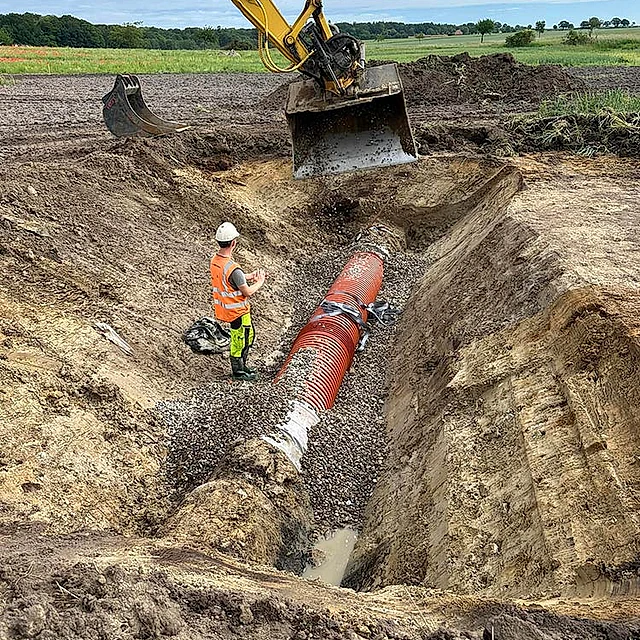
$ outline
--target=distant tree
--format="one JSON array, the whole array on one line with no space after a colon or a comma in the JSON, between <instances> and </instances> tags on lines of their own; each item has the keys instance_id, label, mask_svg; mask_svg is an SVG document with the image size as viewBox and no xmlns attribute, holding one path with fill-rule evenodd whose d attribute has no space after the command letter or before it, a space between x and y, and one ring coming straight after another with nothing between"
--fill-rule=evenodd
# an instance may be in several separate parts
<instances>
[{"instance_id":1,"label":"distant tree","mask_svg":"<svg viewBox=\"0 0 640 640\"><path fill-rule=\"evenodd\" d=\"M562 43L567 45L576 46L589 44L591 42L591 38L585 33L580 33L573 29L571 29L563 39Z\"/></svg>"},{"instance_id":2,"label":"distant tree","mask_svg":"<svg viewBox=\"0 0 640 640\"><path fill-rule=\"evenodd\" d=\"M621 25L626 28L630 26L630 22L627 18L621 20Z\"/></svg>"},{"instance_id":3,"label":"distant tree","mask_svg":"<svg viewBox=\"0 0 640 640\"><path fill-rule=\"evenodd\" d=\"M418 33L414 36L420 41L421 41L425 38L425 34L420 32L421 33Z\"/></svg>"},{"instance_id":4,"label":"distant tree","mask_svg":"<svg viewBox=\"0 0 640 640\"><path fill-rule=\"evenodd\" d=\"M535 39L535 34L533 30L528 29L519 31L506 37L505 42L506 46L511 47L523 47L531 45Z\"/></svg>"},{"instance_id":5,"label":"distant tree","mask_svg":"<svg viewBox=\"0 0 640 640\"><path fill-rule=\"evenodd\" d=\"M9 45L13 44L13 39L11 35L4 27L0 27L0 45Z\"/></svg>"},{"instance_id":6,"label":"distant tree","mask_svg":"<svg viewBox=\"0 0 640 640\"><path fill-rule=\"evenodd\" d=\"M591 17L588 21L589 34L592 36L594 30L601 27L601 22L599 18L595 17Z\"/></svg>"},{"instance_id":7,"label":"distant tree","mask_svg":"<svg viewBox=\"0 0 640 640\"><path fill-rule=\"evenodd\" d=\"M2 16L0 24L11 36L15 44L22 45L41 46L43 39L42 31L39 24L40 16L36 14L30 13L19 14L15 13L10 13Z\"/></svg>"},{"instance_id":8,"label":"distant tree","mask_svg":"<svg viewBox=\"0 0 640 640\"><path fill-rule=\"evenodd\" d=\"M558 25L556 24L553 25L553 30L558 30Z\"/></svg>"},{"instance_id":9,"label":"distant tree","mask_svg":"<svg viewBox=\"0 0 640 640\"><path fill-rule=\"evenodd\" d=\"M613 17L610 22L613 24L614 28L615 28L619 27L622 21L621 19L617 17Z\"/></svg>"},{"instance_id":10,"label":"distant tree","mask_svg":"<svg viewBox=\"0 0 640 640\"><path fill-rule=\"evenodd\" d=\"M42 32L41 44L44 46L55 46L59 45L59 41L60 25L61 19L56 16L43 16L39 22L39 26Z\"/></svg>"},{"instance_id":11,"label":"distant tree","mask_svg":"<svg viewBox=\"0 0 640 640\"><path fill-rule=\"evenodd\" d=\"M492 32L497 33L499 33L502 26L502 23L498 21L494 21L494 26Z\"/></svg>"},{"instance_id":12,"label":"distant tree","mask_svg":"<svg viewBox=\"0 0 640 640\"><path fill-rule=\"evenodd\" d=\"M589 21L587 20L583 20L582 22L581 20L580 27L582 29L588 29L590 28Z\"/></svg>"},{"instance_id":13,"label":"distant tree","mask_svg":"<svg viewBox=\"0 0 640 640\"><path fill-rule=\"evenodd\" d=\"M546 23L543 19L542 21L537 21L535 24L535 30L540 38L545 29Z\"/></svg>"},{"instance_id":14,"label":"distant tree","mask_svg":"<svg viewBox=\"0 0 640 640\"><path fill-rule=\"evenodd\" d=\"M108 46L114 48L126 48L130 49L137 48L143 48L144 44L142 33L139 27L139 23L126 23L122 25L115 25L110 28L108 36Z\"/></svg>"},{"instance_id":15,"label":"distant tree","mask_svg":"<svg viewBox=\"0 0 640 640\"><path fill-rule=\"evenodd\" d=\"M484 19L476 22L476 28L477 32L481 34L481 44L483 41L484 35L492 32L494 28L494 21L490 19Z\"/></svg>"},{"instance_id":16,"label":"distant tree","mask_svg":"<svg viewBox=\"0 0 640 640\"><path fill-rule=\"evenodd\" d=\"M217 30L210 26L206 26L198 30L197 36L200 41L204 43L206 48L211 48L215 49L220 47Z\"/></svg>"},{"instance_id":17,"label":"distant tree","mask_svg":"<svg viewBox=\"0 0 640 640\"><path fill-rule=\"evenodd\" d=\"M64 15L58 19L58 25L56 39L58 46L82 48L93 48L104 47L105 43L104 37L101 31L94 25L84 20L79 19L69 15Z\"/></svg>"},{"instance_id":18,"label":"distant tree","mask_svg":"<svg viewBox=\"0 0 640 640\"><path fill-rule=\"evenodd\" d=\"M378 33L376 36L376 41L380 42L385 40L385 34L383 33Z\"/></svg>"},{"instance_id":19,"label":"distant tree","mask_svg":"<svg viewBox=\"0 0 640 640\"><path fill-rule=\"evenodd\" d=\"M559 30L567 30L570 28L570 24L568 21L564 20L563 20L558 23Z\"/></svg>"}]
</instances>

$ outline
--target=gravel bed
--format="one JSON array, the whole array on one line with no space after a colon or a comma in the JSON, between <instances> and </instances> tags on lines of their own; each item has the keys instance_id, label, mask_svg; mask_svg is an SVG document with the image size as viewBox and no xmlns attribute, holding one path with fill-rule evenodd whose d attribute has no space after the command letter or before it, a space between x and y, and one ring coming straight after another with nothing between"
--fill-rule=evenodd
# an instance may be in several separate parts
<instances>
[{"instance_id":1,"label":"gravel bed","mask_svg":"<svg viewBox=\"0 0 640 640\"><path fill-rule=\"evenodd\" d=\"M169 437L166 472L176 500L195 487L207 480L217 463L228 448L243 439L268 434L286 414L292 397L290 390L295 381L274 385L273 379L298 331L305 324L350 256L346 248L329 251L294 268L291 275L293 322L282 344L282 353L277 354L270 366L258 364L261 379L255 383L217 382L197 390L185 400L160 403L157 408L167 421ZM309 491L319 533L346 526L361 529L366 504L375 485L386 456L386 425L384 415L384 403L386 395L386 364L396 353L394 336L397 328L373 324L370 339L364 352L357 354L350 372L346 376L333 409L322 416L320 422L309 434L309 449L303 460L303 475ZM400 309L406 304L413 286L426 269L426 258L418 254L401 253L393 255L385 267L385 280L379 297L387 300Z\"/></svg>"}]
</instances>

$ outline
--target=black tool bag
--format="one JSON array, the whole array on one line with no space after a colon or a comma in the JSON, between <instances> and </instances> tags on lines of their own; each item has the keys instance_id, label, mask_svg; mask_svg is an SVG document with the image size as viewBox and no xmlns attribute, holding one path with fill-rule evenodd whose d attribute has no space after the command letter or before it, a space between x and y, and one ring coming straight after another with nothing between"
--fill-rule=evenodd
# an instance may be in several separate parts
<instances>
[{"instance_id":1,"label":"black tool bag","mask_svg":"<svg viewBox=\"0 0 640 640\"><path fill-rule=\"evenodd\" d=\"M195 322L189 329L184 332L183 337L184 342L190 347L193 352L206 355L218 353L223 353L229 350L230 346L230 333L217 322L214 318L209 317L205 317Z\"/></svg>"}]
</instances>

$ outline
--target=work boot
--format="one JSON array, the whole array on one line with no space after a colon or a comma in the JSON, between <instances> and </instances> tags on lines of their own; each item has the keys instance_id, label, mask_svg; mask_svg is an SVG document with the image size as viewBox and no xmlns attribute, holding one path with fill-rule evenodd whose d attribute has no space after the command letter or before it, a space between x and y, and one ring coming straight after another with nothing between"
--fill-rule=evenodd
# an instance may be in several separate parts
<instances>
[{"instance_id":1,"label":"work boot","mask_svg":"<svg viewBox=\"0 0 640 640\"><path fill-rule=\"evenodd\" d=\"M256 369L251 367L247 364L246 357L242 359L242 370L250 374L254 374L254 376L257 372Z\"/></svg>"},{"instance_id":2,"label":"work boot","mask_svg":"<svg viewBox=\"0 0 640 640\"><path fill-rule=\"evenodd\" d=\"M245 381L252 381L256 379L255 373L250 373L244 369L243 359L238 357L230 357L233 378L236 380Z\"/></svg>"}]
</instances>

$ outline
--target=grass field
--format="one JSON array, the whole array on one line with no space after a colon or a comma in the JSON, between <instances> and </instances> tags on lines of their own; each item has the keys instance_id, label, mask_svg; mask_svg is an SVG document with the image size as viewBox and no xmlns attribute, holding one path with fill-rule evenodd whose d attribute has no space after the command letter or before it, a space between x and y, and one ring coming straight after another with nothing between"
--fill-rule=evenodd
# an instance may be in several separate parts
<instances>
[{"instance_id":1,"label":"grass field","mask_svg":"<svg viewBox=\"0 0 640 640\"><path fill-rule=\"evenodd\" d=\"M0 46L0 74L15 74L142 73L225 72L229 71L260 72L264 70L257 53L253 51L238 52L238 56L229 56L219 51L174 51L131 49L84 49ZM600 65L640 65L640 28L597 30L597 40L589 46L564 46L561 42L564 32L548 31L532 46L523 48L507 48L504 43L504 34L485 35L485 42L481 45L479 36L430 37L419 40L414 38L367 43L367 58L372 59L394 60L400 62L411 61L430 54L451 55L467 51L473 56L510 51L519 61L531 64L555 63L571 66Z\"/></svg>"},{"instance_id":2,"label":"grass field","mask_svg":"<svg viewBox=\"0 0 640 640\"><path fill-rule=\"evenodd\" d=\"M474 56L509 51L520 61L529 64L561 64L569 66L604 65L629 65L640 66L640 28L596 30L597 39L589 46L577 46L563 45L561 41L566 32L556 31L546 31L532 46L519 48L506 48L505 43L505 34L488 34L481 45L479 36L451 36L425 38L421 41L414 39L392 40L367 43L367 58L396 60L400 62L411 61L430 54L453 55L465 51Z\"/></svg>"}]
</instances>

